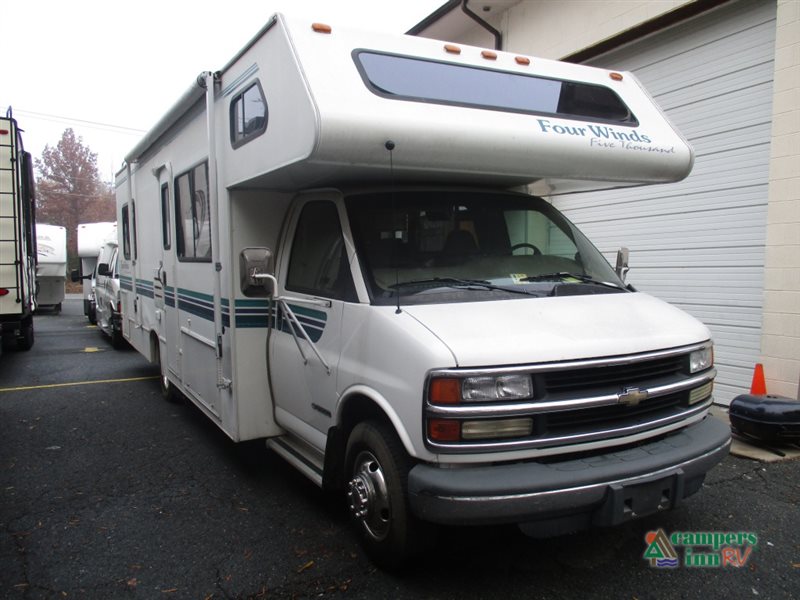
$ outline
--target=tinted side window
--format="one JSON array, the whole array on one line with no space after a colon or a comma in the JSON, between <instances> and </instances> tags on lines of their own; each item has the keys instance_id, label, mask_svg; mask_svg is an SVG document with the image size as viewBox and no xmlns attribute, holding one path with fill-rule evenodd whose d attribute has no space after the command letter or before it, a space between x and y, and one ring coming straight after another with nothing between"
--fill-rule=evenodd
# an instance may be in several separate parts
<instances>
[{"instance_id":1,"label":"tinted side window","mask_svg":"<svg viewBox=\"0 0 800 600\"><path fill-rule=\"evenodd\" d=\"M351 299L354 295L354 287L344 249L344 244L337 210L334 203L323 201L309 203L304 207L296 228L291 253L286 287L290 290L337 299Z\"/></svg>"},{"instance_id":2,"label":"tinted side window","mask_svg":"<svg viewBox=\"0 0 800 600\"><path fill-rule=\"evenodd\" d=\"M207 164L203 163L189 171L178 176L175 180L175 201L177 253L179 260L211 262L211 254L210 206L207 171Z\"/></svg>"},{"instance_id":3,"label":"tinted side window","mask_svg":"<svg viewBox=\"0 0 800 600\"><path fill-rule=\"evenodd\" d=\"M134 260L138 257L137 246L137 239L136 220L135 201L131 200L131 213L130 218L131 222L130 227L130 234L132 245L132 252Z\"/></svg>"},{"instance_id":4,"label":"tinted side window","mask_svg":"<svg viewBox=\"0 0 800 600\"><path fill-rule=\"evenodd\" d=\"M242 92L232 99L230 107L230 130L232 146L235 148L260 135L266 130L268 117L266 101L259 82L255 82Z\"/></svg>"},{"instance_id":5,"label":"tinted side window","mask_svg":"<svg viewBox=\"0 0 800 600\"><path fill-rule=\"evenodd\" d=\"M161 187L161 201L162 223L162 242L164 250L170 249L171 245L170 217L169 212L169 189L167 184L163 184Z\"/></svg>"},{"instance_id":6,"label":"tinted side window","mask_svg":"<svg viewBox=\"0 0 800 600\"><path fill-rule=\"evenodd\" d=\"M129 208L127 204L123 205L121 212L122 214L122 227L123 249L123 255L126 260L130 260L131 256L130 231L130 225Z\"/></svg>"}]
</instances>

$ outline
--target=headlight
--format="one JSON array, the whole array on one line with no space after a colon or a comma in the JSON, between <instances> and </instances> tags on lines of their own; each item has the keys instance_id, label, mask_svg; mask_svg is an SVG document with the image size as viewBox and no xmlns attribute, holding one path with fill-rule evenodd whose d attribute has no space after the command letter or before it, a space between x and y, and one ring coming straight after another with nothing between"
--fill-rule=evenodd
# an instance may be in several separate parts
<instances>
[{"instance_id":1,"label":"headlight","mask_svg":"<svg viewBox=\"0 0 800 600\"><path fill-rule=\"evenodd\" d=\"M433 404L456 404L463 402L513 401L531 398L533 394L533 386L530 374L507 374L505 375L468 377L463 379L451 377L432 378L429 388L429 401Z\"/></svg>"},{"instance_id":2,"label":"headlight","mask_svg":"<svg viewBox=\"0 0 800 600\"><path fill-rule=\"evenodd\" d=\"M482 402L487 401L518 400L528 398L532 395L532 383L529 375L504 375L500 376L492 376L472 377L464 379L462 385L462 397L465 402Z\"/></svg>"},{"instance_id":3,"label":"headlight","mask_svg":"<svg viewBox=\"0 0 800 600\"><path fill-rule=\"evenodd\" d=\"M705 370L713 366L714 359L713 354L713 346L710 345L695 351L690 354L690 373L694 373Z\"/></svg>"}]
</instances>

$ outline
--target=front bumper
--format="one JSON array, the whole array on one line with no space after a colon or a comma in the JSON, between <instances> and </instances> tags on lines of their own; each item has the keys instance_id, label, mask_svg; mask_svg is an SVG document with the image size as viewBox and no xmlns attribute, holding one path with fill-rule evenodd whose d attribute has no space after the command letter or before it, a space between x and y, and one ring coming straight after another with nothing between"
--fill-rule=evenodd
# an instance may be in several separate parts
<instances>
[{"instance_id":1,"label":"front bumper","mask_svg":"<svg viewBox=\"0 0 800 600\"><path fill-rule=\"evenodd\" d=\"M727 424L708 416L703 421L647 444L632 448L558 462L529 462L477 467L443 468L428 464L415 465L409 473L408 490L412 511L423 520L444 524L539 523L559 531L559 522L572 530L587 525L614 525L631 519L671 508L701 488L705 473L727 456L730 444L730 430ZM531 533L537 534L533 525Z\"/></svg>"}]
</instances>

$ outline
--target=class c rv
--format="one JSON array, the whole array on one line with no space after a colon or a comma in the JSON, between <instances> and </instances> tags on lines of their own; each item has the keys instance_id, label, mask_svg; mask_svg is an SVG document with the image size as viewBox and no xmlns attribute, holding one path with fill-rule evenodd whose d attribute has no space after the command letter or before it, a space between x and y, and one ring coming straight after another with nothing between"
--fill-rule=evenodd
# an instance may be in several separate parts
<instances>
[{"instance_id":1,"label":"class c rv","mask_svg":"<svg viewBox=\"0 0 800 600\"><path fill-rule=\"evenodd\" d=\"M583 234L541 196L569 190L670 183L689 175L694 153L633 75L418 38L353 31L276 16L219 71L202 72L176 104L130 152L116 179L123 337L160 368L163 395L183 394L234 441L260 439L320 487L342 492L366 551L379 565L397 566L429 544L436 525L514 523L534 537L615 524L674 507L700 489L706 473L728 453L729 426L709 416L715 372L710 331L693 317L625 283L625 252L614 269Z\"/></svg>"},{"instance_id":2,"label":"class c rv","mask_svg":"<svg viewBox=\"0 0 800 600\"><path fill-rule=\"evenodd\" d=\"M3 349L13 348L26 351L33 347L34 339L33 314L36 308L36 283L35 278L37 254L36 245L33 162L31 155L24 150L21 131L9 108L5 117L0 117L0 331Z\"/></svg>"},{"instance_id":3,"label":"class c rv","mask_svg":"<svg viewBox=\"0 0 800 600\"><path fill-rule=\"evenodd\" d=\"M36 291L37 311L47 307L56 313L60 313L66 291L65 287L67 271L67 246L66 227L37 223L35 228L37 241Z\"/></svg>"},{"instance_id":4,"label":"class c rv","mask_svg":"<svg viewBox=\"0 0 800 600\"><path fill-rule=\"evenodd\" d=\"M110 238L117 238L116 222L99 222L79 224L77 228L77 247L79 259L79 268L71 271L71 278L73 282L82 281L83 311L91 324L96 324L96 302L94 294L94 288L96 280L96 270L99 255L106 241Z\"/></svg>"}]
</instances>

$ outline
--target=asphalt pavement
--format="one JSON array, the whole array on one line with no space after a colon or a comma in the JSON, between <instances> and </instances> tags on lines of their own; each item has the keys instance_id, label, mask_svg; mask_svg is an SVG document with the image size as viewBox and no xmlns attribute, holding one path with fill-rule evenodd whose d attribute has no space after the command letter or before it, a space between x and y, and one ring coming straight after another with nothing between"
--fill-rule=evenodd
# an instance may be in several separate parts
<instances>
[{"instance_id":1,"label":"asphalt pavement","mask_svg":"<svg viewBox=\"0 0 800 600\"><path fill-rule=\"evenodd\" d=\"M528 539L514 527L450 528L441 531L438 545L405 573L392 574L376 569L364 555L349 527L342 500L325 494L257 441L237 446L189 403L170 404L160 397L156 369L132 349L113 351L109 340L87 323L79 300L68 299L60 315L45 314L35 317L36 341L31 352L6 352L0 358L0 597L5 598L410 598L759 598L800 598L800 460L765 463L730 456L709 475L703 489L675 510L618 527L544 540ZM728 532L753 534L758 543L734 546L746 562L741 568L686 566L687 554L710 554L711 548L676 546L681 562L677 568L655 568L644 556L659 528L667 534Z\"/></svg>"}]
</instances>

